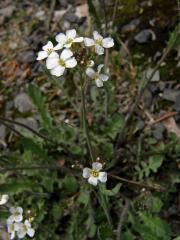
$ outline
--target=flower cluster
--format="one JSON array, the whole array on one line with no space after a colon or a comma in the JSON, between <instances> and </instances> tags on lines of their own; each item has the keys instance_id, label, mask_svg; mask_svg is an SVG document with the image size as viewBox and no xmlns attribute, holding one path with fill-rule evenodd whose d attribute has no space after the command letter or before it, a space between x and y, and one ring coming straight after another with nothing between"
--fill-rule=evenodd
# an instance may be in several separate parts
<instances>
[{"instance_id":1,"label":"flower cluster","mask_svg":"<svg viewBox=\"0 0 180 240\"><path fill-rule=\"evenodd\" d=\"M92 56L86 48L90 48L98 55L104 55L104 49L113 47L114 43L113 39L109 37L104 38L96 31L93 32L93 38L82 37L78 37L75 29L67 30L65 34L60 32L55 38L58 43L54 46L52 42L50 41L46 44L38 54L37 60L41 60L46 59L46 66L50 71L52 75L59 77L64 74L66 69L70 69L75 67L79 64L89 78L95 80L97 87L103 87L103 82L108 80L109 76L105 74L101 73L103 65L101 63L98 67L96 72L92 67L94 63L90 56ZM81 48L74 45L77 43L79 44L83 43L83 46ZM56 52L60 50L62 51L60 53ZM84 62L86 63L84 67ZM84 48L86 51L84 52Z\"/></svg>"},{"instance_id":2,"label":"flower cluster","mask_svg":"<svg viewBox=\"0 0 180 240\"><path fill-rule=\"evenodd\" d=\"M23 223L23 209L20 207L11 207L10 210L11 215L10 216L7 220L7 226L8 232L10 235L10 239L14 239L16 236L17 233L18 238L21 239L25 237L27 234L29 237L33 237L35 233L35 231L31 226L31 225L30 221L26 219Z\"/></svg>"}]
</instances>

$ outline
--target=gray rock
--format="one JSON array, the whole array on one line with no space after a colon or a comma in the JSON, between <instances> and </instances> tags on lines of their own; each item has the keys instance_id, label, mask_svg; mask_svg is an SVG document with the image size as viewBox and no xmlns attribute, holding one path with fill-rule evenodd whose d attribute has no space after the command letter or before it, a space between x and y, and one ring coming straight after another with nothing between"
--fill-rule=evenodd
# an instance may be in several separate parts
<instances>
[{"instance_id":1,"label":"gray rock","mask_svg":"<svg viewBox=\"0 0 180 240\"><path fill-rule=\"evenodd\" d=\"M178 112L180 112L180 93L179 93L176 98L175 104L174 104L173 108Z\"/></svg>"},{"instance_id":2,"label":"gray rock","mask_svg":"<svg viewBox=\"0 0 180 240\"><path fill-rule=\"evenodd\" d=\"M143 121L140 119L138 119L136 126L139 130L142 130L144 127L145 126L144 121Z\"/></svg>"},{"instance_id":3,"label":"gray rock","mask_svg":"<svg viewBox=\"0 0 180 240\"><path fill-rule=\"evenodd\" d=\"M165 89L162 95L162 98L166 100L174 102L178 101L178 98L180 98L180 90L172 89Z\"/></svg>"},{"instance_id":4,"label":"gray rock","mask_svg":"<svg viewBox=\"0 0 180 240\"><path fill-rule=\"evenodd\" d=\"M0 125L0 140L3 140L4 142L6 134L6 129L4 125Z\"/></svg>"},{"instance_id":5,"label":"gray rock","mask_svg":"<svg viewBox=\"0 0 180 240\"><path fill-rule=\"evenodd\" d=\"M0 15L4 16L5 17L11 17L11 16L13 13L15 9L15 6L11 5L8 6L4 8L0 9Z\"/></svg>"},{"instance_id":6,"label":"gray rock","mask_svg":"<svg viewBox=\"0 0 180 240\"><path fill-rule=\"evenodd\" d=\"M154 137L158 140L164 139L163 138L163 134L165 130L165 128L163 124L161 123L154 125L152 129L152 133Z\"/></svg>"},{"instance_id":7,"label":"gray rock","mask_svg":"<svg viewBox=\"0 0 180 240\"><path fill-rule=\"evenodd\" d=\"M122 32L126 33L127 32L131 32L135 30L140 23L140 19L133 19L132 21L122 27Z\"/></svg>"},{"instance_id":8,"label":"gray rock","mask_svg":"<svg viewBox=\"0 0 180 240\"><path fill-rule=\"evenodd\" d=\"M31 111L33 107L33 105L29 97L26 93L19 93L21 94L17 95L14 101L15 108L17 108L19 112L23 112L22 113Z\"/></svg>"},{"instance_id":9,"label":"gray rock","mask_svg":"<svg viewBox=\"0 0 180 240\"><path fill-rule=\"evenodd\" d=\"M160 73L158 69L157 72L156 70L151 80L151 82L158 82L160 79ZM147 78L150 78L152 73L153 73L154 69L150 68L148 68L145 73Z\"/></svg>"},{"instance_id":10,"label":"gray rock","mask_svg":"<svg viewBox=\"0 0 180 240\"><path fill-rule=\"evenodd\" d=\"M78 17L73 13L69 13L65 16L65 20L69 21L70 23L74 23L78 22Z\"/></svg>"},{"instance_id":11,"label":"gray rock","mask_svg":"<svg viewBox=\"0 0 180 240\"><path fill-rule=\"evenodd\" d=\"M59 0L61 7L66 8L67 8L68 5L68 1L66 0Z\"/></svg>"},{"instance_id":12,"label":"gray rock","mask_svg":"<svg viewBox=\"0 0 180 240\"><path fill-rule=\"evenodd\" d=\"M143 96L143 102L145 106L146 107L150 107L152 102L152 94L150 90L149 89L145 89Z\"/></svg>"},{"instance_id":13,"label":"gray rock","mask_svg":"<svg viewBox=\"0 0 180 240\"><path fill-rule=\"evenodd\" d=\"M143 30L136 35L135 36L134 38L136 42L141 43L145 43L150 39L151 35L151 33L149 29L145 29Z\"/></svg>"},{"instance_id":14,"label":"gray rock","mask_svg":"<svg viewBox=\"0 0 180 240\"><path fill-rule=\"evenodd\" d=\"M32 117L27 117L29 118L17 118L15 119L16 121L24 124L35 130L39 129L38 128L38 123L36 119ZM29 132L29 131L22 127L17 125L15 125L15 129L18 131L24 131L22 132L27 131Z\"/></svg>"},{"instance_id":15,"label":"gray rock","mask_svg":"<svg viewBox=\"0 0 180 240\"><path fill-rule=\"evenodd\" d=\"M34 52L30 50L30 51L23 52L19 54L18 59L20 62L25 63L30 63L35 61L36 60L36 56Z\"/></svg>"}]
</instances>

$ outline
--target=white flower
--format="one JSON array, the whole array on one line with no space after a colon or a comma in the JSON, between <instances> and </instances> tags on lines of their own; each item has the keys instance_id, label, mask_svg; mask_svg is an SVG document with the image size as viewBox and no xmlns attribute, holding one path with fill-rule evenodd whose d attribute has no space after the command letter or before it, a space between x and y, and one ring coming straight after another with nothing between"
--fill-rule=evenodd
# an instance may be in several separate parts
<instances>
[{"instance_id":1,"label":"white flower","mask_svg":"<svg viewBox=\"0 0 180 240\"><path fill-rule=\"evenodd\" d=\"M59 43L58 44L55 48L56 49L58 48L59 49L63 47L70 48L73 43L81 42L83 41L83 37L76 37L77 34L75 29L71 29L73 30L68 30L67 29L66 34L62 33L58 34L55 39L57 39L55 40Z\"/></svg>"},{"instance_id":2,"label":"white flower","mask_svg":"<svg viewBox=\"0 0 180 240\"><path fill-rule=\"evenodd\" d=\"M6 194L4 194L0 196L0 205L2 205L6 204L9 199L9 196Z\"/></svg>"},{"instance_id":3,"label":"white flower","mask_svg":"<svg viewBox=\"0 0 180 240\"><path fill-rule=\"evenodd\" d=\"M104 38L96 31L93 32L93 38L95 39L88 38L84 38L85 47L86 46L88 47L95 46L95 52L99 55L105 54L104 53L104 48L110 48L114 46L114 40L111 38L110 37Z\"/></svg>"},{"instance_id":4,"label":"white flower","mask_svg":"<svg viewBox=\"0 0 180 240\"><path fill-rule=\"evenodd\" d=\"M54 57L52 56L56 55L55 49L56 50L58 50L53 47L53 43L50 41L48 41L48 43L42 47L43 51L40 51L38 54L37 60L42 60L48 57Z\"/></svg>"},{"instance_id":5,"label":"white flower","mask_svg":"<svg viewBox=\"0 0 180 240\"><path fill-rule=\"evenodd\" d=\"M14 239L15 237L15 233L17 230L17 223L15 223L12 221L13 220L9 218L7 221L7 228L8 232L10 235L10 239Z\"/></svg>"},{"instance_id":6,"label":"white flower","mask_svg":"<svg viewBox=\"0 0 180 240\"><path fill-rule=\"evenodd\" d=\"M96 186L98 183L99 180L101 182L104 183L107 181L107 173L105 172L100 172L100 171L102 168L102 164L97 162L94 162L92 165L92 169L88 168L84 168L83 171L83 177L88 179L88 182L93 185Z\"/></svg>"},{"instance_id":7,"label":"white flower","mask_svg":"<svg viewBox=\"0 0 180 240\"><path fill-rule=\"evenodd\" d=\"M26 219L24 223L19 223L17 227L17 234L19 239L20 237L20 239L25 237L26 235L26 233L29 237L33 237L35 233L35 230L31 227L31 223L27 220Z\"/></svg>"},{"instance_id":8,"label":"white flower","mask_svg":"<svg viewBox=\"0 0 180 240\"><path fill-rule=\"evenodd\" d=\"M95 80L97 87L101 87L103 86L103 82L108 80L109 78L109 76L105 74L103 74L101 73L101 69L102 69L104 65L102 64L100 64L97 69L97 72L95 72L93 68L87 68L86 71L86 75L92 79Z\"/></svg>"},{"instance_id":9,"label":"white flower","mask_svg":"<svg viewBox=\"0 0 180 240\"><path fill-rule=\"evenodd\" d=\"M10 213L13 214L9 217L9 221L14 222L21 222L23 218L22 213L23 213L23 209L20 207L14 208L16 207L11 207L10 209Z\"/></svg>"},{"instance_id":10,"label":"white flower","mask_svg":"<svg viewBox=\"0 0 180 240\"><path fill-rule=\"evenodd\" d=\"M58 53L55 57L51 57L47 59L46 64L47 68L51 70L51 74L57 76L57 77L62 76L66 68L74 68L77 64L77 62L75 58L71 56L73 56L72 50L71 52L69 49L64 49L61 54L59 58L59 56Z\"/></svg>"}]
</instances>

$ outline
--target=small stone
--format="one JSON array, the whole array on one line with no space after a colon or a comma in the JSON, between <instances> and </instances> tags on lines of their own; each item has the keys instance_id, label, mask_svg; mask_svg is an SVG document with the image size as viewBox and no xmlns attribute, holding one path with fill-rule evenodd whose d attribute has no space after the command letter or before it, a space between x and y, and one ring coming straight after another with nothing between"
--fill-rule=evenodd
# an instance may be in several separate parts
<instances>
[{"instance_id":1,"label":"small stone","mask_svg":"<svg viewBox=\"0 0 180 240\"><path fill-rule=\"evenodd\" d=\"M152 94L150 90L149 89L145 89L143 96L143 102L145 106L146 107L150 107L152 103Z\"/></svg>"},{"instance_id":2,"label":"small stone","mask_svg":"<svg viewBox=\"0 0 180 240\"><path fill-rule=\"evenodd\" d=\"M145 43L150 39L151 33L149 29L145 29L143 30L136 35L135 36L134 38L136 42L141 43Z\"/></svg>"},{"instance_id":3,"label":"small stone","mask_svg":"<svg viewBox=\"0 0 180 240\"><path fill-rule=\"evenodd\" d=\"M69 5L68 4L67 0L59 0L61 7L65 8Z\"/></svg>"},{"instance_id":4,"label":"small stone","mask_svg":"<svg viewBox=\"0 0 180 240\"><path fill-rule=\"evenodd\" d=\"M144 127L145 126L144 121L143 121L140 119L138 119L136 124L136 128L140 130L142 130Z\"/></svg>"},{"instance_id":5,"label":"small stone","mask_svg":"<svg viewBox=\"0 0 180 240\"><path fill-rule=\"evenodd\" d=\"M4 16L5 17L11 17L11 16L13 13L15 9L16 8L12 5L10 5L4 8L0 9L0 15Z\"/></svg>"},{"instance_id":6,"label":"small stone","mask_svg":"<svg viewBox=\"0 0 180 240\"><path fill-rule=\"evenodd\" d=\"M158 82L160 79L160 73L158 69L157 72L156 70L151 80L151 82ZM149 78L150 78L152 73L153 73L154 69L150 68L149 67L146 71L146 77Z\"/></svg>"},{"instance_id":7,"label":"small stone","mask_svg":"<svg viewBox=\"0 0 180 240\"><path fill-rule=\"evenodd\" d=\"M175 103L173 107L177 112L180 112L180 93L179 93L176 98Z\"/></svg>"},{"instance_id":8,"label":"small stone","mask_svg":"<svg viewBox=\"0 0 180 240\"><path fill-rule=\"evenodd\" d=\"M65 20L69 21L70 23L74 23L78 21L78 17L73 13L69 13L65 16Z\"/></svg>"},{"instance_id":9,"label":"small stone","mask_svg":"<svg viewBox=\"0 0 180 240\"><path fill-rule=\"evenodd\" d=\"M15 119L16 121L26 125L35 130L39 129L38 128L38 123L36 119L32 117L27 117L29 118L17 118ZM15 125L15 129L18 131L26 131L25 128L22 127L18 125Z\"/></svg>"},{"instance_id":10,"label":"small stone","mask_svg":"<svg viewBox=\"0 0 180 240\"><path fill-rule=\"evenodd\" d=\"M89 13L88 4L86 3L84 4L83 4L79 6L76 7L76 10L75 15L79 17L80 18L84 17L88 17Z\"/></svg>"},{"instance_id":11,"label":"small stone","mask_svg":"<svg viewBox=\"0 0 180 240\"><path fill-rule=\"evenodd\" d=\"M134 31L140 23L140 19L133 19L132 21L122 27L122 32L124 32L125 33Z\"/></svg>"},{"instance_id":12,"label":"small stone","mask_svg":"<svg viewBox=\"0 0 180 240\"><path fill-rule=\"evenodd\" d=\"M163 124L161 123L159 123L155 125L152 127L152 133L154 137L158 140L162 140L163 138L163 134L165 130L165 128Z\"/></svg>"},{"instance_id":13,"label":"small stone","mask_svg":"<svg viewBox=\"0 0 180 240\"><path fill-rule=\"evenodd\" d=\"M54 12L53 21L55 22L59 22L67 11L68 10L59 10Z\"/></svg>"},{"instance_id":14,"label":"small stone","mask_svg":"<svg viewBox=\"0 0 180 240\"><path fill-rule=\"evenodd\" d=\"M20 62L25 63L30 63L35 61L36 60L36 56L34 52L30 50L30 51L23 52L19 54L18 59Z\"/></svg>"},{"instance_id":15,"label":"small stone","mask_svg":"<svg viewBox=\"0 0 180 240\"><path fill-rule=\"evenodd\" d=\"M31 111L33 107L33 105L29 97L26 93L21 93L17 96L16 97L14 101L15 108L17 108L19 112L21 112L22 113Z\"/></svg>"},{"instance_id":16,"label":"small stone","mask_svg":"<svg viewBox=\"0 0 180 240\"><path fill-rule=\"evenodd\" d=\"M162 95L162 98L169 101L176 102L177 100L180 96L180 90L170 89L165 89Z\"/></svg>"}]
</instances>

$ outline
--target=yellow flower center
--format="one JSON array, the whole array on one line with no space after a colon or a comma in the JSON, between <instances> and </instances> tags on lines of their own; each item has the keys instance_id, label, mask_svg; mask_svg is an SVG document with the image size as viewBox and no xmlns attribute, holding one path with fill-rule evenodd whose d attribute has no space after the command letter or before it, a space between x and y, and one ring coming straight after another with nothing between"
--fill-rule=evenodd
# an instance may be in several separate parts
<instances>
[{"instance_id":1,"label":"yellow flower center","mask_svg":"<svg viewBox=\"0 0 180 240\"><path fill-rule=\"evenodd\" d=\"M102 46L102 40L100 39L96 39L95 42L96 44Z\"/></svg>"},{"instance_id":2,"label":"yellow flower center","mask_svg":"<svg viewBox=\"0 0 180 240\"><path fill-rule=\"evenodd\" d=\"M71 44L73 41L73 39L69 38L68 40L67 38L66 44Z\"/></svg>"},{"instance_id":3,"label":"yellow flower center","mask_svg":"<svg viewBox=\"0 0 180 240\"><path fill-rule=\"evenodd\" d=\"M59 59L58 63L59 63L60 66L65 67L66 67L66 64L64 60L63 59Z\"/></svg>"},{"instance_id":4,"label":"yellow flower center","mask_svg":"<svg viewBox=\"0 0 180 240\"><path fill-rule=\"evenodd\" d=\"M53 50L51 49L47 49L48 56L49 55L51 54Z\"/></svg>"},{"instance_id":5,"label":"yellow flower center","mask_svg":"<svg viewBox=\"0 0 180 240\"><path fill-rule=\"evenodd\" d=\"M97 178L99 176L99 172L95 169L93 169L92 168L91 173L92 176Z\"/></svg>"}]
</instances>

